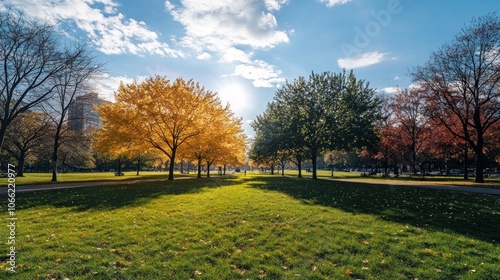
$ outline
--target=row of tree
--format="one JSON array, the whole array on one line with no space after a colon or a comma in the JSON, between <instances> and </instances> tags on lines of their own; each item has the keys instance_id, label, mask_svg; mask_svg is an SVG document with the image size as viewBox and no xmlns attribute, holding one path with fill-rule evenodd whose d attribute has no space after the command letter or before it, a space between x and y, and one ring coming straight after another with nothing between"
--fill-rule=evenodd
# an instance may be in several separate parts
<instances>
[{"instance_id":1,"label":"row of tree","mask_svg":"<svg viewBox=\"0 0 500 280\"><path fill-rule=\"evenodd\" d=\"M192 80L186 81L180 78L170 82L166 77L156 76L141 82L134 82L130 84L121 84L115 95L116 102L103 104L97 109L102 119L102 128L97 132L96 149L115 156L126 155L130 157L140 154L159 153L169 161L169 180L173 180L174 167L177 162L184 161L192 162L198 166L198 177L201 177L201 166L205 163L210 177L210 167L215 164L219 166L240 165L245 162L246 137L242 129L241 119L235 117L228 105L224 106L216 93L206 90Z\"/></svg>"},{"instance_id":2,"label":"row of tree","mask_svg":"<svg viewBox=\"0 0 500 280\"><path fill-rule=\"evenodd\" d=\"M373 125L379 117L381 101L366 81L356 79L352 71L348 75L345 71L339 74L329 72L317 73L312 73L306 81L304 76L287 83L279 89L263 114L259 115L251 125L255 131L255 136L249 154L250 159L259 164L268 165L272 168L279 165L283 172L286 162L290 160L297 164L300 178L303 160L310 160L312 164L312 177L317 179L317 159L325 152L329 150L349 150L360 149L376 141L376 131Z\"/></svg>"},{"instance_id":3,"label":"row of tree","mask_svg":"<svg viewBox=\"0 0 500 280\"><path fill-rule=\"evenodd\" d=\"M2 160L2 164L11 163L16 165L17 176L24 176L25 165L35 165L43 166L44 171L50 170L55 167L51 164L53 157L53 147L57 130L57 126L47 114L43 112L34 111L22 112L9 126L5 138L1 156ZM67 131L65 126L63 126L64 133L59 135L59 143L57 153L58 161L63 165L69 165L80 168L93 168L95 160L90 151L90 138L74 131Z\"/></svg>"},{"instance_id":4,"label":"row of tree","mask_svg":"<svg viewBox=\"0 0 500 280\"><path fill-rule=\"evenodd\" d=\"M11 124L8 128L4 142L3 151L0 157L0 162L3 167L10 163L16 166L17 177L24 176L25 171L52 172L54 167L53 162L53 152L54 138L57 130L57 126L46 113L39 111L29 111L20 114ZM121 165L136 169L138 173L144 167L150 168L163 169L165 161L153 154L139 154L132 157L112 157L108 153L99 151L95 149L91 131L72 130L67 128L67 123L63 123L61 130L65 132L60 134L57 158L58 163L57 172L86 171L93 170L102 171L119 168Z\"/></svg>"},{"instance_id":5,"label":"row of tree","mask_svg":"<svg viewBox=\"0 0 500 280\"><path fill-rule=\"evenodd\" d=\"M236 118L227 106L223 106L215 93L208 91L192 81L177 80L171 83L163 77L151 78L142 83L122 84L116 94L117 103L104 105L98 110L102 117L104 126L95 137L87 131L72 131L68 125L69 111L77 97L93 91L91 83L102 72L102 64L98 63L86 44L65 40L57 31L55 26L30 20L16 10L8 9L0 12L0 59L2 71L0 75L0 154L3 159L14 158L18 163L18 176L23 176L24 163L50 159L53 181L57 181L58 164L70 161L81 167L92 167L103 158L121 160L135 158L138 163L162 155L170 162L169 180L173 178L174 164L179 161L194 161L201 170L202 162L209 167L214 164L226 165L243 163L245 159L245 137L242 131L240 119Z\"/></svg>"},{"instance_id":6,"label":"row of tree","mask_svg":"<svg viewBox=\"0 0 500 280\"><path fill-rule=\"evenodd\" d=\"M349 75L326 72L321 74L312 73L308 80L300 77L279 89L265 111L252 124L256 134L250 153L250 158L257 163L272 166L278 165L284 168L286 160L295 162L300 171L303 158L310 160L313 166L313 178L316 178L316 160L319 155L334 150L351 152L355 151L364 156L369 155L381 160L386 168L391 162L395 167L399 163L409 164L414 173L417 165L435 157L450 158L462 153L466 163L469 149L475 154L475 182L484 182L485 153L489 152L494 157L500 146L500 66L500 19L493 13L473 20L450 42L434 52L427 63L414 69L410 74L417 85L407 90L401 89L394 97L377 96L365 81L356 79L352 71ZM466 177L468 167L464 166Z\"/></svg>"},{"instance_id":7,"label":"row of tree","mask_svg":"<svg viewBox=\"0 0 500 280\"><path fill-rule=\"evenodd\" d=\"M416 175L417 170L425 172L424 166L433 163L439 171L449 174L453 162L462 162L463 166L453 166L463 170L464 178L467 179L471 169L478 170L468 166L470 155L475 155L474 150L466 140L453 134L438 120L432 117L435 112L435 104L426 100L426 90L422 88L414 88L406 90L400 90L393 96L385 100L383 110L387 117L377 123L380 139L377 146L372 151L364 150L363 156L371 156L376 159L380 160L381 165L384 169L384 174L388 175L388 166L395 166L394 173L398 174L398 165L410 165L409 171ZM485 143L483 152L488 155L483 158L483 163L487 161L490 165L500 161L500 141L500 123L496 123L484 136ZM454 126L459 125L460 121L455 118Z\"/></svg>"}]
</instances>

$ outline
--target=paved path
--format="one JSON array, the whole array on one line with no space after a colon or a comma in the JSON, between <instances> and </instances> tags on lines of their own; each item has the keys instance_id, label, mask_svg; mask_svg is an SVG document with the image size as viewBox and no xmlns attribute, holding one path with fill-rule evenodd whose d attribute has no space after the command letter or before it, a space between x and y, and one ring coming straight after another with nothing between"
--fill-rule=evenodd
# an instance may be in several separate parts
<instances>
[{"instance_id":1,"label":"paved path","mask_svg":"<svg viewBox=\"0 0 500 280\"><path fill-rule=\"evenodd\" d=\"M376 181L371 180L367 181L368 180L346 179L331 179L327 179L328 180L346 182L352 182L357 183L385 185L417 187L424 188L442 190L446 190L464 192L485 194L494 195L500 195L500 189L489 188L479 187L470 187L450 185L428 184L420 184L413 182L399 182L378 180Z\"/></svg>"},{"instance_id":2,"label":"paved path","mask_svg":"<svg viewBox=\"0 0 500 280\"><path fill-rule=\"evenodd\" d=\"M144 179L130 180L108 181L87 182L69 183L52 183L46 184L28 185L16 186L15 193L28 192L50 190L85 187L95 186L114 185L132 184L142 182L156 182L167 181L167 179L163 178L161 179ZM7 187L2 187L0 190L0 195L8 193ZM195 177L176 177L175 180L191 179Z\"/></svg>"}]
</instances>

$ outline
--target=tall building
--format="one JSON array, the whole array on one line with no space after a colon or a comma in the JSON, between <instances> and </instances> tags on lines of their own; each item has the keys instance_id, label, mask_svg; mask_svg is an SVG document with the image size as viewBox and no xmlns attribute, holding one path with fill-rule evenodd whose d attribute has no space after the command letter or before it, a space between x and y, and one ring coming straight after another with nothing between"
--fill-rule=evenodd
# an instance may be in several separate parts
<instances>
[{"instance_id":1,"label":"tall building","mask_svg":"<svg viewBox=\"0 0 500 280\"><path fill-rule=\"evenodd\" d=\"M71 105L70 105L68 113L68 128L75 131L84 132L99 129L100 125L100 118L99 114L95 110L94 105L98 106L107 101L99 98L97 93L89 93L84 95L76 97Z\"/></svg>"}]
</instances>

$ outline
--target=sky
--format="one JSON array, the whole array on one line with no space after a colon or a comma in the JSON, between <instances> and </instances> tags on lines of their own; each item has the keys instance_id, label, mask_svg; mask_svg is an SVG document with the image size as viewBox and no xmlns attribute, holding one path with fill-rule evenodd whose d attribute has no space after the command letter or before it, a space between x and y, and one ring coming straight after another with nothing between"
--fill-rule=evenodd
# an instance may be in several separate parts
<instances>
[{"instance_id":1,"label":"sky","mask_svg":"<svg viewBox=\"0 0 500 280\"><path fill-rule=\"evenodd\" d=\"M306 77L312 72L353 70L358 79L363 79L380 93L394 94L397 88L407 88L413 84L408 72L414 67L424 64L433 51L450 41L474 17L500 11L500 0L453 0L196 0L1 0L0 11L11 6L24 12L27 17L57 25L57 30L69 40L88 41L98 61L105 64L103 73L95 83L95 89L102 98L113 101L114 93L120 82L129 83L157 75L165 76L172 81L179 77L198 82L208 90L218 93L223 102L228 102L235 115L243 119L245 132L252 137L253 132L249 124L258 114L262 113L280 86L301 76Z\"/></svg>"}]
</instances>

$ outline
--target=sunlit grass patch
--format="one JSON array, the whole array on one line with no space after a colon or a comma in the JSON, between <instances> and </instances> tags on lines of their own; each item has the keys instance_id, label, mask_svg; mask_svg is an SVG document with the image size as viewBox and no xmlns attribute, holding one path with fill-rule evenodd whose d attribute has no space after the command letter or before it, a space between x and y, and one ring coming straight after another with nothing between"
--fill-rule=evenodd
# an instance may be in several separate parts
<instances>
[{"instance_id":1,"label":"sunlit grass patch","mask_svg":"<svg viewBox=\"0 0 500 280\"><path fill-rule=\"evenodd\" d=\"M247 174L236 179L220 178L114 186L108 186L18 194L17 269L15 276L19 279L114 279L340 279L344 278L363 279L500 279L500 249L498 245L499 235L500 197L492 196L408 188L402 188L269 176L254 176ZM2 226L1 235L6 241L7 229ZM0 277L13 276L3 270Z\"/></svg>"}]
</instances>

